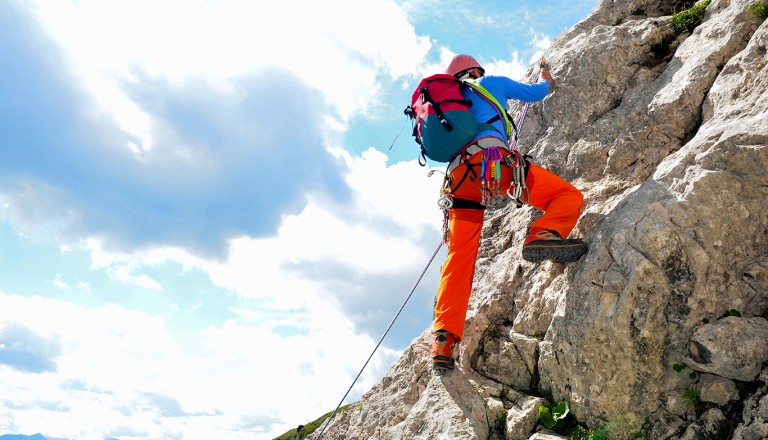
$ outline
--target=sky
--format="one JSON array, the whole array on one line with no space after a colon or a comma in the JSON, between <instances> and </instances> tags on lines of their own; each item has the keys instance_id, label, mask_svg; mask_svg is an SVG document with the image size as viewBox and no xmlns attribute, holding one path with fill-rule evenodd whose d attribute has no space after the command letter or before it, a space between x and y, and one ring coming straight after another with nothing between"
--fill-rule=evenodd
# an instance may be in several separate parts
<instances>
[{"instance_id":1,"label":"sky","mask_svg":"<svg viewBox=\"0 0 768 440\"><path fill-rule=\"evenodd\" d=\"M418 0L344 0L272 2L257 0L8 0L0 2L0 249L0 434L42 434L48 439L270 439L333 410L353 382L441 241L442 214L436 204L441 175L427 176L429 169L443 170L444 164L419 165L410 125L403 112L420 77L442 71L455 53L472 53L490 73L521 79L561 31L587 16L595 0ZM408 345L430 326L443 246L344 403L356 401L380 379Z\"/></svg>"}]
</instances>

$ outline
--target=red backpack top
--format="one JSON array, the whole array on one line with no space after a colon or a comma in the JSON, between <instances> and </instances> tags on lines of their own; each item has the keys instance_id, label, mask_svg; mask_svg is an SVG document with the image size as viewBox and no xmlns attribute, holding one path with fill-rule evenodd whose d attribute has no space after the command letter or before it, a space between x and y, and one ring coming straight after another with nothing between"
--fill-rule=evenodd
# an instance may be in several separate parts
<instances>
[{"instance_id":1,"label":"red backpack top","mask_svg":"<svg viewBox=\"0 0 768 440\"><path fill-rule=\"evenodd\" d=\"M422 156L438 162L448 162L473 141L477 135L486 130L496 130L490 123L479 122L470 111L471 101L464 98L461 92L464 87L471 87L481 99L490 100L482 95L481 85L455 79L453 75L441 73L423 78L413 92L410 106L406 107L405 112L413 121L413 136L421 148Z\"/></svg>"}]
</instances>

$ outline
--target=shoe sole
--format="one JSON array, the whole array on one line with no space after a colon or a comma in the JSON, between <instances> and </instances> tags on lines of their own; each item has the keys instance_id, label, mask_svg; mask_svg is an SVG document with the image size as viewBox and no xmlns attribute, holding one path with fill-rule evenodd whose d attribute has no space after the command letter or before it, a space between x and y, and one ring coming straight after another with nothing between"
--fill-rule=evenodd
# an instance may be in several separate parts
<instances>
[{"instance_id":1,"label":"shoe sole","mask_svg":"<svg viewBox=\"0 0 768 440\"><path fill-rule=\"evenodd\" d=\"M540 262L546 260L550 260L563 263L574 262L580 259L588 250L588 246L580 240L568 239L569 240L535 241L523 246L522 255L524 260L531 262Z\"/></svg>"},{"instance_id":2,"label":"shoe sole","mask_svg":"<svg viewBox=\"0 0 768 440\"><path fill-rule=\"evenodd\" d=\"M455 365L455 360L451 358L446 358L443 356L438 356L435 358L433 358L433 370L435 375L441 376L454 369ZM435 359L437 358L444 358L442 359Z\"/></svg>"}]
</instances>

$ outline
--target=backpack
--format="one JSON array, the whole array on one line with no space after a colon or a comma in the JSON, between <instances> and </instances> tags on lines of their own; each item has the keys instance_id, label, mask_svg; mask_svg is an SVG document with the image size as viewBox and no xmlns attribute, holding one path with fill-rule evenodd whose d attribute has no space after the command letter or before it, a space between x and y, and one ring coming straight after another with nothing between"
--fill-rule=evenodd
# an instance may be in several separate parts
<instances>
[{"instance_id":1,"label":"backpack","mask_svg":"<svg viewBox=\"0 0 768 440\"><path fill-rule=\"evenodd\" d=\"M449 162L468 145L483 131L496 129L491 123L502 118L504 119L508 139L511 125L504 109L492 95L474 81L462 81L449 74L435 74L422 79L412 94L410 106L406 107L404 113L412 119L414 139L421 149L421 156L439 162ZM486 122L480 122L471 114L470 107L473 102L464 98L461 92L464 87L470 87L481 98L492 104L499 115Z\"/></svg>"}]
</instances>

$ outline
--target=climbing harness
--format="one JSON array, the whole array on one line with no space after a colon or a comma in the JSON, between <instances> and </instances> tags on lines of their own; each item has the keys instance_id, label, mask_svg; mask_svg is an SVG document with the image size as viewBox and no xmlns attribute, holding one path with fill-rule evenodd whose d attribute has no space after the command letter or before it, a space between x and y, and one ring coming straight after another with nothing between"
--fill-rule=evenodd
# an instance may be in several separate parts
<instances>
[{"instance_id":1,"label":"climbing harness","mask_svg":"<svg viewBox=\"0 0 768 440\"><path fill-rule=\"evenodd\" d=\"M390 330L424 276L444 242L441 241L431 256L408 294L405 298L399 309L393 318L370 355L346 392L337 406L327 420L317 437L316 440L320 440L323 434L335 416L339 409L368 364Z\"/></svg>"},{"instance_id":2,"label":"climbing harness","mask_svg":"<svg viewBox=\"0 0 768 440\"><path fill-rule=\"evenodd\" d=\"M450 199L451 193L456 191L467 179L471 181L479 181L481 193L481 203L484 208L499 209L505 206L511 199L519 207L528 202L528 189L525 182L528 167L527 156L515 149L509 149L499 146L499 139L492 137L486 137L478 140L466 148L450 162L446 170L446 177L440 191L438 203L441 209L448 204L443 200ZM512 179L509 187L504 191L501 187L501 166L510 166L512 173ZM454 172L461 164L465 165L465 170L454 187L453 182L455 178ZM470 162L470 158L477 154L482 154L482 160L479 164Z\"/></svg>"}]
</instances>

